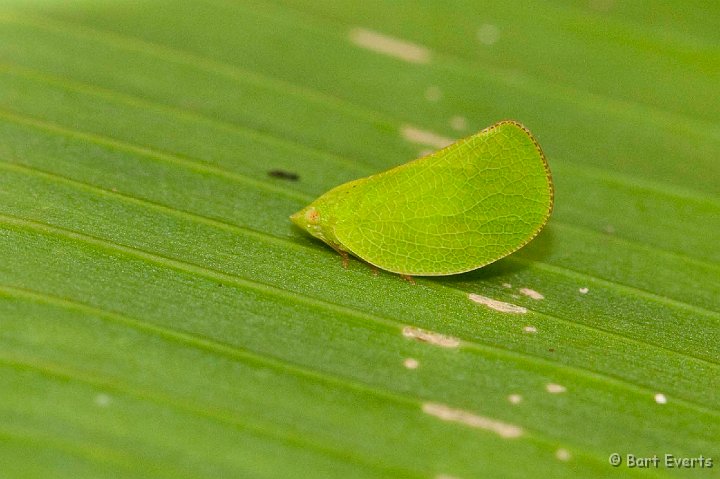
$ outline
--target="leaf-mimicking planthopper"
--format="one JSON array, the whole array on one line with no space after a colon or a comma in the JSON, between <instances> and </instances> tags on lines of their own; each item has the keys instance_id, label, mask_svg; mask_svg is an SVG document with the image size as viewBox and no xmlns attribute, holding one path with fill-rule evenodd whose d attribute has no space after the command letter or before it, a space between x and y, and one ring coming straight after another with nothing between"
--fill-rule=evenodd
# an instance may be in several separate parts
<instances>
[{"instance_id":1,"label":"leaf-mimicking planthopper","mask_svg":"<svg viewBox=\"0 0 720 479\"><path fill-rule=\"evenodd\" d=\"M553 206L553 186L548 164L539 145L527 128L515 121L500 122L434 153L378 174L348 182L329 191L290 217L294 223L340 252L354 255L379 268L403 275L422 276L435 276L456 274L476 269L493 262L519 249L535 237L547 222Z\"/></svg>"}]
</instances>

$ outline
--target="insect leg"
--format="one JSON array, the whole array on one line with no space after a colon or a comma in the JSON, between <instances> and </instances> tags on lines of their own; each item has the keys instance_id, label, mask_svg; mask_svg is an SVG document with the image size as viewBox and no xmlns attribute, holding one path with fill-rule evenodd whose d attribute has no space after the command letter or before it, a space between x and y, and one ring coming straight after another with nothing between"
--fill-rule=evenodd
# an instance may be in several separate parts
<instances>
[{"instance_id":1,"label":"insect leg","mask_svg":"<svg viewBox=\"0 0 720 479\"><path fill-rule=\"evenodd\" d=\"M340 248L340 246L330 243L328 243L337 253L341 255L342 259L343 268L347 269L348 268L349 258L348 252Z\"/></svg>"}]
</instances>

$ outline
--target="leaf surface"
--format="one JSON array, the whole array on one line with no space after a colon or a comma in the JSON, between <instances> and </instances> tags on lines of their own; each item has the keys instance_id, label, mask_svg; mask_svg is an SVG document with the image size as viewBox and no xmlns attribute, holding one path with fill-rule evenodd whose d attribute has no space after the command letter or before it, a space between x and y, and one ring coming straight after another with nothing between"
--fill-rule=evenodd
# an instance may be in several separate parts
<instances>
[{"instance_id":1,"label":"leaf surface","mask_svg":"<svg viewBox=\"0 0 720 479\"><path fill-rule=\"evenodd\" d=\"M720 135L718 7L689 8L685 2L614 4L607 2L504 2L479 11L474 2L366 2L178 0L79 2L3 0L0 4L0 389L0 462L7 477L617 477L618 473L651 477L695 477L697 470L611 468L610 453L717 457L720 432L720 248L719 167ZM406 162L446 138L462 137L505 117L524 122L544 146L556 185L556 210L542 235L512 256L470 274L408 282L354 261L346 271L333 251L294 228L286 218L332 186ZM357 43L358 28L411 48L404 56ZM298 174L298 182L269 176L277 169ZM524 313L503 312L503 303L526 309Z\"/></svg>"}]
</instances>

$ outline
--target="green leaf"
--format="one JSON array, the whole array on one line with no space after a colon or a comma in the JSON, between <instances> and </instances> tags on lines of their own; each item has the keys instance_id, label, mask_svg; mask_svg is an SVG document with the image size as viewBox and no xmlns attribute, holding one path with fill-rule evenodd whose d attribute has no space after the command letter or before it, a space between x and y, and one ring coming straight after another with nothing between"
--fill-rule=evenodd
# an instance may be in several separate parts
<instances>
[{"instance_id":1,"label":"green leaf","mask_svg":"<svg viewBox=\"0 0 720 479\"><path fill-rule=\"evenodd\" d=\"M171 0L133 1L1 0L0 7L0 458L3 477L426 477L696 477L719 467L720 407L720 197L719 8L706 2L515 2L383 2ZM353 260L346 271L336 253L292 226L286 218L330 187L400 164L503 118L516 118L533 131L547 154L556 186L555 212L543 233L517 253L472 273L408 282ZM665 468L664 456L714 458L712 470ZM658 468L628 468L627 454L661 458ZM611 453L622 454L618 469L608 463Z\"/></svg>"}]
</instances>

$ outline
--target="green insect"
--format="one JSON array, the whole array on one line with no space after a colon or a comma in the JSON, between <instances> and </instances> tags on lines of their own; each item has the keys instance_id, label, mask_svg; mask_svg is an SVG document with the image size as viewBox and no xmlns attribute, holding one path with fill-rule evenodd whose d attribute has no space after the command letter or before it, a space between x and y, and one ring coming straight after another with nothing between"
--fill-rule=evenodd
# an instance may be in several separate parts
<instances>
[{"instance_id":1,"label":"green insect","mask_svg":"<svg viewBox=\"0 0 720 479\"><path fill-rule=\"evenodd\" d=\"M527 128L515 121L502 121L436 152L381 173L349 182L334 188L291 216L292 221L342 254L346 263L348 252L381 269L407 276L436 276L456 274L480 268L517 250L533 239L547 222L553 206L553 186L549 168L541 148Z\"/></svg>"}]
</instances>

